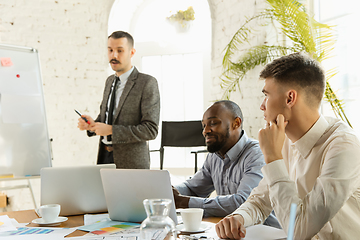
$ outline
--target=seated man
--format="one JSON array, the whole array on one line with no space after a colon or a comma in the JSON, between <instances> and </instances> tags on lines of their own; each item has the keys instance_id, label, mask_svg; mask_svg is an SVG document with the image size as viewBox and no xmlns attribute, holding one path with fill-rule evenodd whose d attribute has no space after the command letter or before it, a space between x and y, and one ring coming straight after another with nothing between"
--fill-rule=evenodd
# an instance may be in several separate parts
<instances>
[{"instance_id":1,"label":"seated man","mask_svg":"<svg viewBox=\"0 0 360 240\"><path fill-rule=\"evenodd\" d=\"M266 80L262 91L266 96L260 107L267 122L267 126L259 131L259 143L265 159L266 164L262 169L264 176L258 187L254 188L248 200L243 204L231 215L221 220L216 226L217 235L221 238L240 239L245 237L246 231L245 227L263 222L273 209L283 229L288 232L290 207L292 203L297 204L294 235L295 239L359 239L360 232L360 143L354 131L346 124L339 119L322 116L319 111L325 88L325 80L324 73L317 62L301 52L278 58L266 66L259 76Z\"/></svg>"},{"instance_id":2,"label":"seated man","mask_svg":"<svg viewBox=\"0 0 360 240\"><path fill-rule=\"evenodd\" d=\"M265 165L262 153L259 147L258 141L253 140L248 138L245 132L242 128L243 119L241 110L237 104L231 101L220 101L215 103L207 109L203 116L203 133L209 153L203 166L192 178L177 186L174 190L174 195L175 203L177 208L204 208L204 216L215 216L222 217L231 213L244 202L245 202L253 188L257 186L262 177L261 168ZM266 224L274 226L279 226L273 215ZM207 198L215 189L218 196L214 198Z\"/></svg>"}]
</instances>

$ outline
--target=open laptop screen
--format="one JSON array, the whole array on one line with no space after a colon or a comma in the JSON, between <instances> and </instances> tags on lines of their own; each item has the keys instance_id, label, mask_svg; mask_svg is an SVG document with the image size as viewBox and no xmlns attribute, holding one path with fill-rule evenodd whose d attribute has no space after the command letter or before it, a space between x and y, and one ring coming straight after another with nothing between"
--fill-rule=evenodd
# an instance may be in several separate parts
<instances>
[{"instance_id":1,"label":"open laptop screen","mask_svg":"<svg viewBox=\"0 0 360 240\"><path fill-rule=\"evenodd\" d=\"M100 174L100 169L105 168L115 169L115 164L104 164L102 165L79 166L65 167L48 167L40 169L41 181L41 205L50 204L54 204L56 203L61 205L61 210L60 215L64 216L71 215L75 215L89 213L107 212L107 208L103 189Z\"/></svg>"},{"instance_id":2,"label":"open laptop screen","mask_svg":"<svg viewBox=\"0 0 360 240\"><path fill-rule=\"evenodd\" d=\"M143 204L143 199L168 199L172 200L169 216L177 225L177 220L175 207L169 172L165 170L124 169L101 169L100 171L109 214L110 218L115 221L142 222L147 216Z\"/></svg>"}]
</instances>

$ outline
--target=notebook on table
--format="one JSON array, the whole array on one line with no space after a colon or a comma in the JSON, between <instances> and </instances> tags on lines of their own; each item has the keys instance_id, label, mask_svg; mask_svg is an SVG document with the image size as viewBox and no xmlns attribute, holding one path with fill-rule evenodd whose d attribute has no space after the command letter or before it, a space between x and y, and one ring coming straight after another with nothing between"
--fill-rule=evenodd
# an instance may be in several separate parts
<instances>
[{"instance_id":1,"label":"notebook on table","mask_svg":"<svg viewBox=\"0 0 360 240\"><path fill-rule=\"evenodd\" d=\"M110 219L115 221L136 222L142 222L147 216L144 208L143 201L145 199L168 199L172 200L169 213L169 217L177 224L177 220L175 206L169 172L165 170L126 169L101 169L100 171Z\"/></svg>"},{"instance_id":2,"label":"notebook on table","mask_svg":"<svg viewBox=\"0 0 360 240\"><path fill-rule=\"evenodd\" d=\"M60 215L64 216L91 213L107 212L107 207L100 175L100 169L114 169L116 168L115 164L104 164L100 165L79 166L65 167L48 167L40 169L41 183L41 205L57 203L61 205L61 210Z\"/></svg>"}]
</instances>

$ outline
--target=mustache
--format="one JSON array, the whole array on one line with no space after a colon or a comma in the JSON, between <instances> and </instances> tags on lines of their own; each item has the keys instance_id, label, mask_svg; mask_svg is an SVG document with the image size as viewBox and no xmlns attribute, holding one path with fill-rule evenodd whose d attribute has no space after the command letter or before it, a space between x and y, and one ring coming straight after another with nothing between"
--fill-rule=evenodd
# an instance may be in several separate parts
<instances>
[{"instance_id":1,"label":"mustache","mask_svg":"<svg viewBox=\"0 0 360 240\"><path fill-rule=\"evenodd\" d=\"M111 63L121 63L119 61L115 59L112 59L108 62Z\"/></svg>"},{"instance_id":2,"label":"mustache","mask_svg":"<svg viewBox=\"0 0 360 240\"><path fill-rule=\"evenodd\" d=\"M216 135L211 133L206 133L205 136L205 137L209 136L207 137L216 137Z\"/></svg>"}]
</instances>

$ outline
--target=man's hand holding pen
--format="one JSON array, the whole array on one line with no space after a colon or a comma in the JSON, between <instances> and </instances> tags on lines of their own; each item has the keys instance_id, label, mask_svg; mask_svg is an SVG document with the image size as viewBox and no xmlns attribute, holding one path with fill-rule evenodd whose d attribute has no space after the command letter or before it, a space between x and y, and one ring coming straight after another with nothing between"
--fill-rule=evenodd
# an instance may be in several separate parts
<instances>
[{"instance_id":1,"label":"man's hand holding pen","mask_svg":"<svg viewBox=\"0 0 360 240\"><path fill-rule=\"evenodd\" d=\"M109 125L104 123L96 122L88 115L81 115L81 118L78 119L78 128L81 130L86 130L94 132L97 135L103 136L112 135L112 125ZM88 122L87 122L83 119L86 118Z\"/></svg>"},{"instance_id":2,"label":"man's hand holding pen","mask_svg":"<svg viewBox=\"0 0 360 240\"><path fill-rule=\"evenodd\" d=\"M88 115L81 115L81 118L78 119L78 128L81 130L87 130L91 131L91 128L95 125L95 121ZM87 121L87 123L84 119L84 117Z\"/></svg>"}]
</instances>

